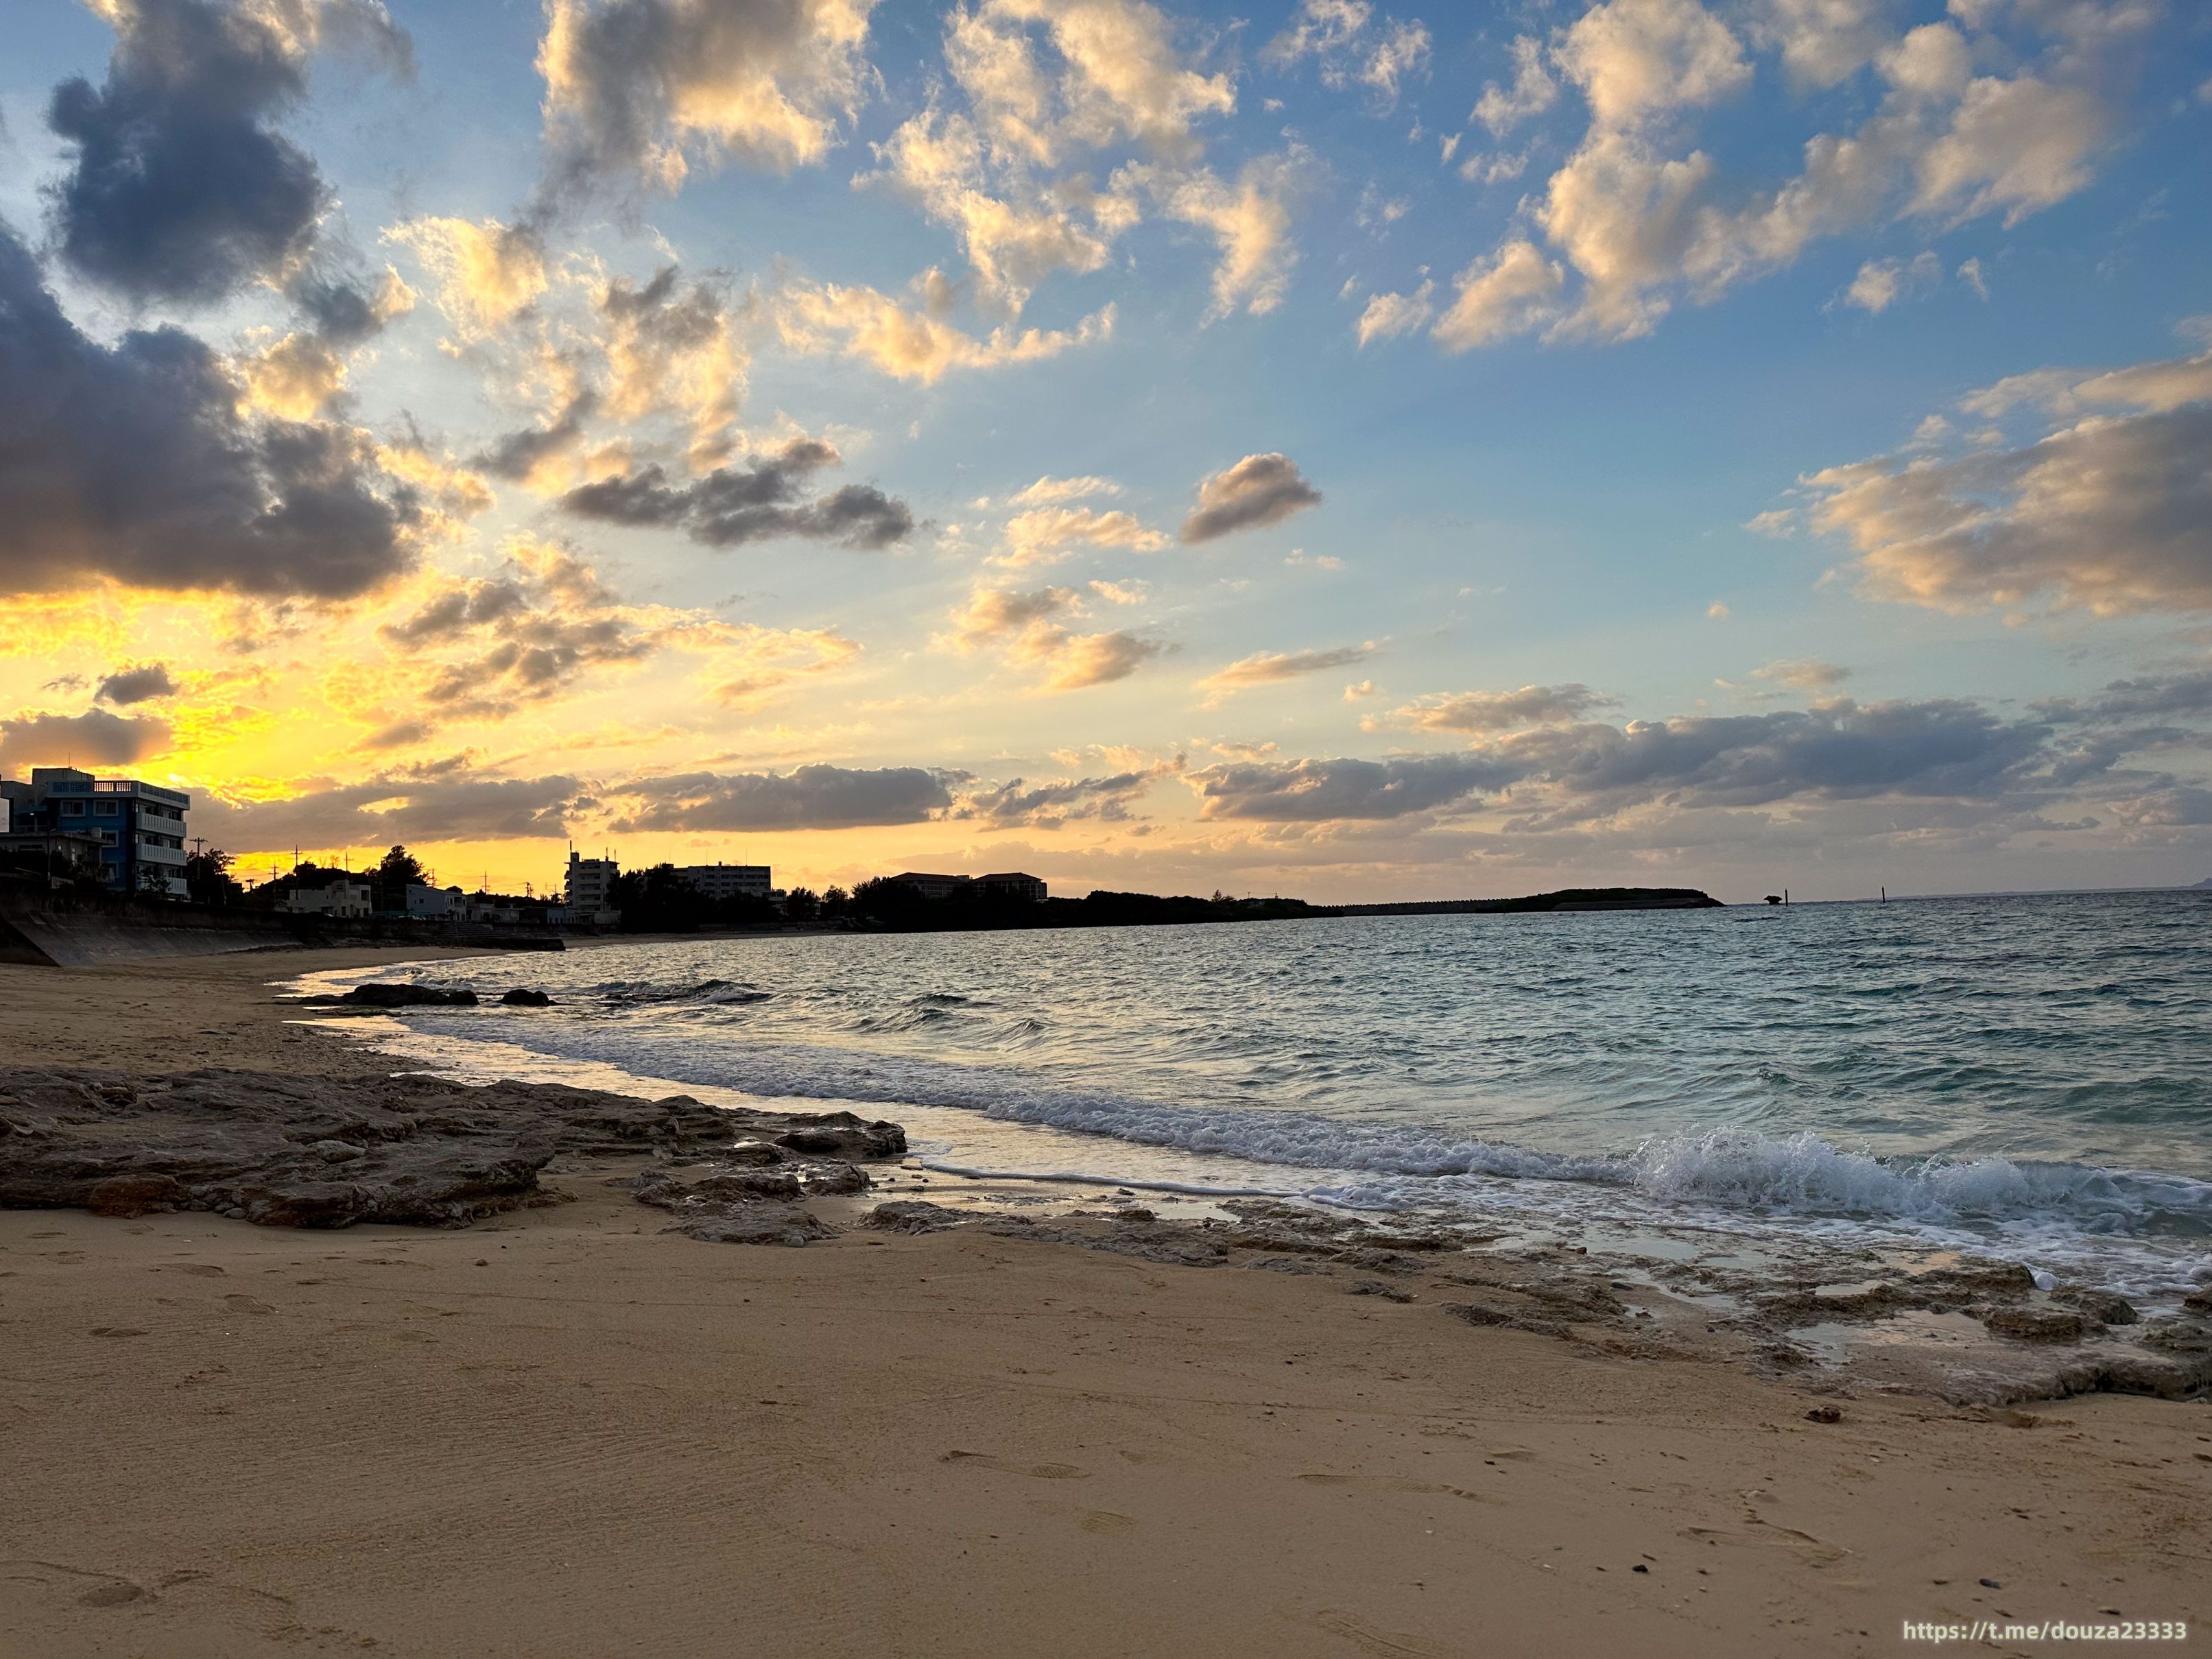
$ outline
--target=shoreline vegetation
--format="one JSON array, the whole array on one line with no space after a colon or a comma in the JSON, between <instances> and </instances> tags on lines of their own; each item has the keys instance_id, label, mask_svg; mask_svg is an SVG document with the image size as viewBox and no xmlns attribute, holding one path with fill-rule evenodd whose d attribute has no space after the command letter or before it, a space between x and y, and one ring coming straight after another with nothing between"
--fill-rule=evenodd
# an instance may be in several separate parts
<instances>
[{"instance_id":1,"label":"shoreline vegetation","mask_svg":"<svg viewBox=\"0 0 2212 1659\"><path fill-rule=\"evenodd\" d=\"M1442 914L1542 914L1599 910L1722 908L1721 902L1695 889L1597 887L1494 899L1319 906L1297 898L1154 895L1096 889L1082 898L1046 897L1039 901L976 890L942 898L927 897L906 884L885 878L861 884L848 895L835 888L821 896L802 889L791 896L790 911L783 919L757 914L768 907L758 901L702 902L676 879L672 866L659 866L622 878L623 931L662 933L693 931L718 920L729 925L904 933L1009 930L1243 922L1346 916Z\"/></svg>"},{"instance_id":2,"label":"shoreline vegetation","mask_svg":"<svg viewBox=\"0 0 2212 1659\"><path fill-rule=\"evenodd\" d=\"M627 873L617 882L620 924L611 927L548 923L543 900L507 922L437 921L397 914L355 918L287 912L232 884L204 888L185 902L114 894L88 882L54 886L42 872L0 872L0 963L82 968L148 956L195 956L254 950L408 942L471 949L560 950L568 943L614 936L994 931L1223 923L1355 916L1534 914L1723 908L1720 901L1694 889L1614 887L1565 890L1506 898L1322 905L1285 897L1169 896L1097 890L1084 897L1031 900L981 891L933 899L898 881L881 878L821 895L798 889L779 910L764 899L709 899L679 880L672 866Z\"/></svg>"},{"instance_id":3,"label":"shoreline vegetation","mask_svg":"<svg viewBox=\"0 0 2212 1659\"><path fill-rule=\"evenodd\" d=\"M2203 1619L2212 1520L2199 1500L2212 1443L2203 1405L2106 1394L1988 1406L1797 1364L1603 1255L1270 1202L1212 1205L934 1175L908 1157L896 1126L838 1114L741 1113L513 1081L473 1089L409 1073L271 994L265 957L52 972L0 965L0 1027L15 1065L0 1085L0 1202L93 1202L90 1208L0 1208L12 1496L0 1522L0 1650L64 1659L125 1652L258 1656L342 1649L401 1656L728 1652L733 1630L787 1655L1451 1656L1479 1651L1708 1656L1887 1652L1902 1620ZM1929 1296L2039 1309L2039 1293L1966 1260ZM468 955L415 947L288 959L287 973ZM1826 1318L1853 1310L1800 1285Z\"/></svg>"}]
</instances>

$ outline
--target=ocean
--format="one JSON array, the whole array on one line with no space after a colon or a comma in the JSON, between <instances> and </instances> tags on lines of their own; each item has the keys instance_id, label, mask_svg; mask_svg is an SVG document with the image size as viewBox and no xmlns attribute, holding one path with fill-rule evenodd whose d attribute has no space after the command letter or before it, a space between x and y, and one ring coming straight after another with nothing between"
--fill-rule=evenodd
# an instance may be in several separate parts
<instances>
[{"instance_id":1,"label":"ocean","mask_svg":"<svg viewBox=\"0 0 2212 1659\"><path fill-rule=\"evenodd\" d=\"M1371 1212L1484 1217L1516 1238L1576 1239L1590 1248L1717 1261L1765 1254L1975 1251L2154 1299L2182 1291L2212 1257L2212 893L2179 891L1939 899L1692 911L1348 918L1226 925L987 933L712 938L312 975L299 988L326 991L372 977L474 986L487 1006L332 1024L413 1068L474 1080L506 1075L728 1101L815 1102L903 1121L925 1169L1209 1196L1269 1193ZM549 1009L495 1006L516 985L550 991Z\"/></svg>"}]
</instances>

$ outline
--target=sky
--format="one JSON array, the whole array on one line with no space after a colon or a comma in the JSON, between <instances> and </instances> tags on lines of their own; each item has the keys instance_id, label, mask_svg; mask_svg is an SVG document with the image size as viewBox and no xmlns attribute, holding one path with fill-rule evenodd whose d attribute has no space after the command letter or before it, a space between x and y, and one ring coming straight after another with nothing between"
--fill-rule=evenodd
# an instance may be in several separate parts
<instances>
[{"instance_id":1,"label":"sky","mask_svg":"<svg viewBox=\"0 0 2212 1659\"><path fill-rule=\"evenodd\" d=\"M0 69L0 774L70 763L191 790L191 827L258 877L306 855L362 862L404 841L446 881L544 890L574 846L624 863L748 861L816 889L901 869L1030 870L1064 895L1103 889L1297 895L1319 902L1489 896L1571 884L1692 884L1727 899L2190 884L2212 871L2212 11L2185 0L1557 0L1395 9L1377 0L1170 7L1139 0L27 0Z\"/></svg>"}]
</instances>

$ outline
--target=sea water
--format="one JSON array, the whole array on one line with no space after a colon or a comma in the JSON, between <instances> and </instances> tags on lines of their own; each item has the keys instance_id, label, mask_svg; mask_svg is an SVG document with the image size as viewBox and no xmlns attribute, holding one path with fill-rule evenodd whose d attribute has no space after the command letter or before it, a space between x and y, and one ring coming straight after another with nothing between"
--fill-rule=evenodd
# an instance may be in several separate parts
<instances>
[{"instance_id":1,"label":"sea water","mask_svg":"<svg viewBox=\"0 0 2212 1659\"><path fill-rule=\"evenodd\" d=\"M474 986L487 1006L407 1013L368 1032L400 1062L467 1079L514 1076L724 1099L841 1105L903 1121L929 1167L1221 1194L1266 1192L1376 1211L1478 1214L1555 1236L1811 1242L1831 1247L1972 1249L2144 1294L2187 1286L2212 1262L2212 893L2171 891L1565 915L1414 916L1015 933L716 937L313 975L301 988L334 989L370 976ZM551 992L549 1009L495 1006L516 985Z\"/></svg>"}]
</instances>

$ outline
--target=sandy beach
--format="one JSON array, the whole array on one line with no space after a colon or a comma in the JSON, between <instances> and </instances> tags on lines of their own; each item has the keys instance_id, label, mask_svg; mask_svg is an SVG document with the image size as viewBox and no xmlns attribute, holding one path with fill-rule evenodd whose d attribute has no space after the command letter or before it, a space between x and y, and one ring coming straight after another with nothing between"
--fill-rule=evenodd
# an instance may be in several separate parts
<instances>
[{"instance_id":1,"label":"sandy beach","mask_svg":"<svg viewBox=\"0 0 2212 1659\"><path fill-rule=\"evenodd\" d=\"M511 1211L466 1228L261 1226L190 1212L106 1218L76 1210L0 1211L0 1402L9 1488L0 1520L0 1653L10 1659L368 1651L402 1656L1199 1654L1300 1656L1877 1654L1903 1646L1905 1622L2191 1620L2212 1613L2212 1419L2204 1404L2099 1395L1994 1410L1778 1381L1715 1355L1473 1323L1447 1315L1467 1281L1412 1271L1364 1295L1353 1273L1213 1270L968 1228L914 1236L859 1224L882 1193L813 1205L837 1232L802 1249L701 1243L635 1200L636 1157L557 1163L543 1184L570 1201ZM372 1078L389 1063L298 1023L269 981L375 957L334 951L65 972L0 967L0 1031L12 1065L98 1067L155 1079L208 1065L303 1078Z\"/></svg>"}]
</instances>

